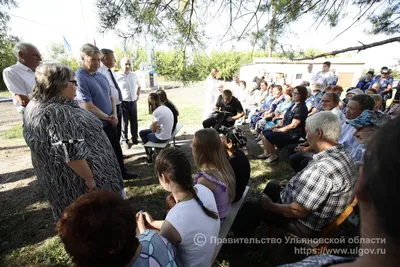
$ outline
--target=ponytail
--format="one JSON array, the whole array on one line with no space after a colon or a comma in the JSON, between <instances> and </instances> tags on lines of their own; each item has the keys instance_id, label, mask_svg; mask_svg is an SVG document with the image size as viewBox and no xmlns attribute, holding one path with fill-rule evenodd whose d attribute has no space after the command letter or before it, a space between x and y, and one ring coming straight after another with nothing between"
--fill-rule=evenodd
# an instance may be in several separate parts
<instances>
[{"instance_id":1,"label":"ponytail","mask_svg":"<svg viewBox=\"0 0 400 267\"><path fill-rule=\"evenodd\" d=\"M203 202L201 201L193 187L192 187L189 189L197 203L201 206L202 209L208 217L210 217L214 219L218 219L219 217L215 212L211 211L206 207L205 207Z\"/></svg>"}]
</instances>

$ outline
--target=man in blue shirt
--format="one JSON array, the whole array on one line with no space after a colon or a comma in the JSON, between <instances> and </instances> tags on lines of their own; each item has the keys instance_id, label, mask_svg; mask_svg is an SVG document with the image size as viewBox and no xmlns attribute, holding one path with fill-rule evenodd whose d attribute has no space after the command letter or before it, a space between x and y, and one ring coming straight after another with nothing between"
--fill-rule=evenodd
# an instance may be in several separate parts
<instances>
[{"instance_id":1,"label":"man in blue shirt","mask_svg":"<svg viewBox=\"0 0 400 267\"><path fill-rule=\"evenodd\" d=\"M92 113L102 121L104 131L107 135L114 150L124 179L128 179L137 178L136 174L128 172L124 167L122 151L119 142L117 132L115 128L118 124L117 112L114 98L112 97L110 87L106 77L97 71L100 66L100 50L95 46L90 44L86 44L81 47L82 66L76 71L76 79L78 83L77 98L83 108Z\"/></svg>"}]
</instances>

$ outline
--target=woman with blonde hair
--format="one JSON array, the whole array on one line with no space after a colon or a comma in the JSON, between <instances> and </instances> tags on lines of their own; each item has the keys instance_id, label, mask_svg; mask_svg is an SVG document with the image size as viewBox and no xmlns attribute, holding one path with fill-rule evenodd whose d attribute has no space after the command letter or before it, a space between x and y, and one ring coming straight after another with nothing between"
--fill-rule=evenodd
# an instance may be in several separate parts
<instances>
[{"instance_id":1,"label":"woman with blonde hair","mask_svg":"<svg viewBox=\"0 0 400 267\"><path fill-rule=\"evenodd\" d=\"M231 206L231 204L235 197L236 184L235 181L235 174L227 158L218 133L217 131L211 128L208 128L199 130L195 133L191 147L194 161L200 171L194 176L194 184L201 184L207 187L213 192L221 221L227 216Z\"/></svg>"},{"instance_id":2,"label":"woman with blonde hair","mask_svg":"<svg viewBox=\"0 0 400 267\"><path fill-rule=\"evenodd\" d=\"M103 130L103 126L100 120L91 113L81 108L75 99L77 82L73 70L63 64L53 63L40 65L35 71L35 83L30 101L26 108L23 118L24 125L23 134L25 140L31 151L32 163L36 173L38 182L51 206L55 220L58 221L64 211L74 200L88 192L101 188L113 191L122 197L125 196L121 171L116 156L107 136Z\"/></svg>"},{"instance_id":3,"label":"woman with blonde hair","mask_svg":"<svg viewBox=\"0 0 400 267\"><path fill-rule=\"evenodd\" d=\"M216 102L218 96L219 88L217 88L217 84L218 82L217 77L219 72L217 68L213 68L210 73L210 74L205 81L205 106L203 114L203 120L208 119L211 114L214 111Z\"/></svg>"}]
</instances>

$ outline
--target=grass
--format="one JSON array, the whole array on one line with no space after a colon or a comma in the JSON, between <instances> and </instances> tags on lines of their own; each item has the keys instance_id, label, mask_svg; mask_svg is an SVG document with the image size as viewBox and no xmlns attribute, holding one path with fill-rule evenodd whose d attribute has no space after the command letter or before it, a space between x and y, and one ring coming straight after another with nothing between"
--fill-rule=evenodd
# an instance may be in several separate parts
<instances>
[{"instance_id":1,"label":"grass","mask_svg":"<svg viewBox=\"0 0 400 267\"><path fill-rule=\"evenodd\" d=\"M12 127L1 132L0 133L0 138L9 139L18 139L23 138L23 130L21 125L19 123L18 125L12 126Z\"/></svg>"},{"instance_id":2,"label":"grass","mask_svg":"<svg viewBox=\"0 0 400 267\"><path fill-rule=\"evenodd\" d=\"M9 91L0 91L0 97L11 97L11 95Z\"/></svg>"},{"instance_id":3,"label":"grass","mask_svg":"<svg viewBox=\"0 0 400 267\"><path fill-rule=\"evenodd\" d=\"M43 205L38 208L32 203L47 203L36 179L26 187L0 192L0 202L2 206L0 213L0 260L0 266L72 266L71 260L65 251L59 239L54 234L55 224L48 206ZM155 219L162 219L165 214L164 207L164 202L167 192L162 189L152 167L144 164L144 160L136 157L126 160L127 167L139 174L139 179L125 182L126 189L128 198L135 210L148 210ZM191 138L195 131L201 128L201 122L203 103L203 87L194 87L166 90L169 98L178 108L180 113L179 122L184 125L183 132L183 138ZM249 137L247 153L251 164L251 179L249 183L250 187L248 199L256 199L265 186L267 179L285 179L291 171L290 167L286 162L281 161L268 167L263 161L255 159L255 155L261 153L261 148ZM139 129L148 128L151 122L151 117L148 113L146 100L148 95L143 93L138 104ZM20 125L16 125L0 133L0 139L11 139L22 138L22 129ZM262 259L262 250L251 253L254 260L252 266L266 266ZM229 260L225 257L224 246L220 254L218 261L214 266L229 266ZM191 151L188 145L182 145L181 148L187 155L192 161ZM2 175L6 180L15 179L16 172ZM28 170L22 170L17 173L25 177L32 174L33 170L29 169L31 173L27 174ZM265 229L256 231L255 236L265 236ZM192 163L194 174L196 169ZM251 136L250 131L245 131ZM281 158L286 158L283 154Z\"/></svg>"}]
</instances>

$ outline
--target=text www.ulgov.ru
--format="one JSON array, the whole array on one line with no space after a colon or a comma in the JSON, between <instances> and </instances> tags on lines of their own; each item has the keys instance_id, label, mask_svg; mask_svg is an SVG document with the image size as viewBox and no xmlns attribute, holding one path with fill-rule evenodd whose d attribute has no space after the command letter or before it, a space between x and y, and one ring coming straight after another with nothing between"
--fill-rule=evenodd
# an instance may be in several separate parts
<instances>
[{"instance_id":1,"label":"text www.ulgov.ru","mask_svg":"<svg viewBox=\"0 0 400 267\"><path fill-rule=\"evenodd\" d=\"M344 255L357 255L359 256L371 254L386 254L386 249L384 248L379 248L375 249L369 248L321 248L323 249L315 248L303 248L305 247L299 248L295 247L294 250L294 254L302 255L323 254Z\"/></svg>"}]
</instances>

